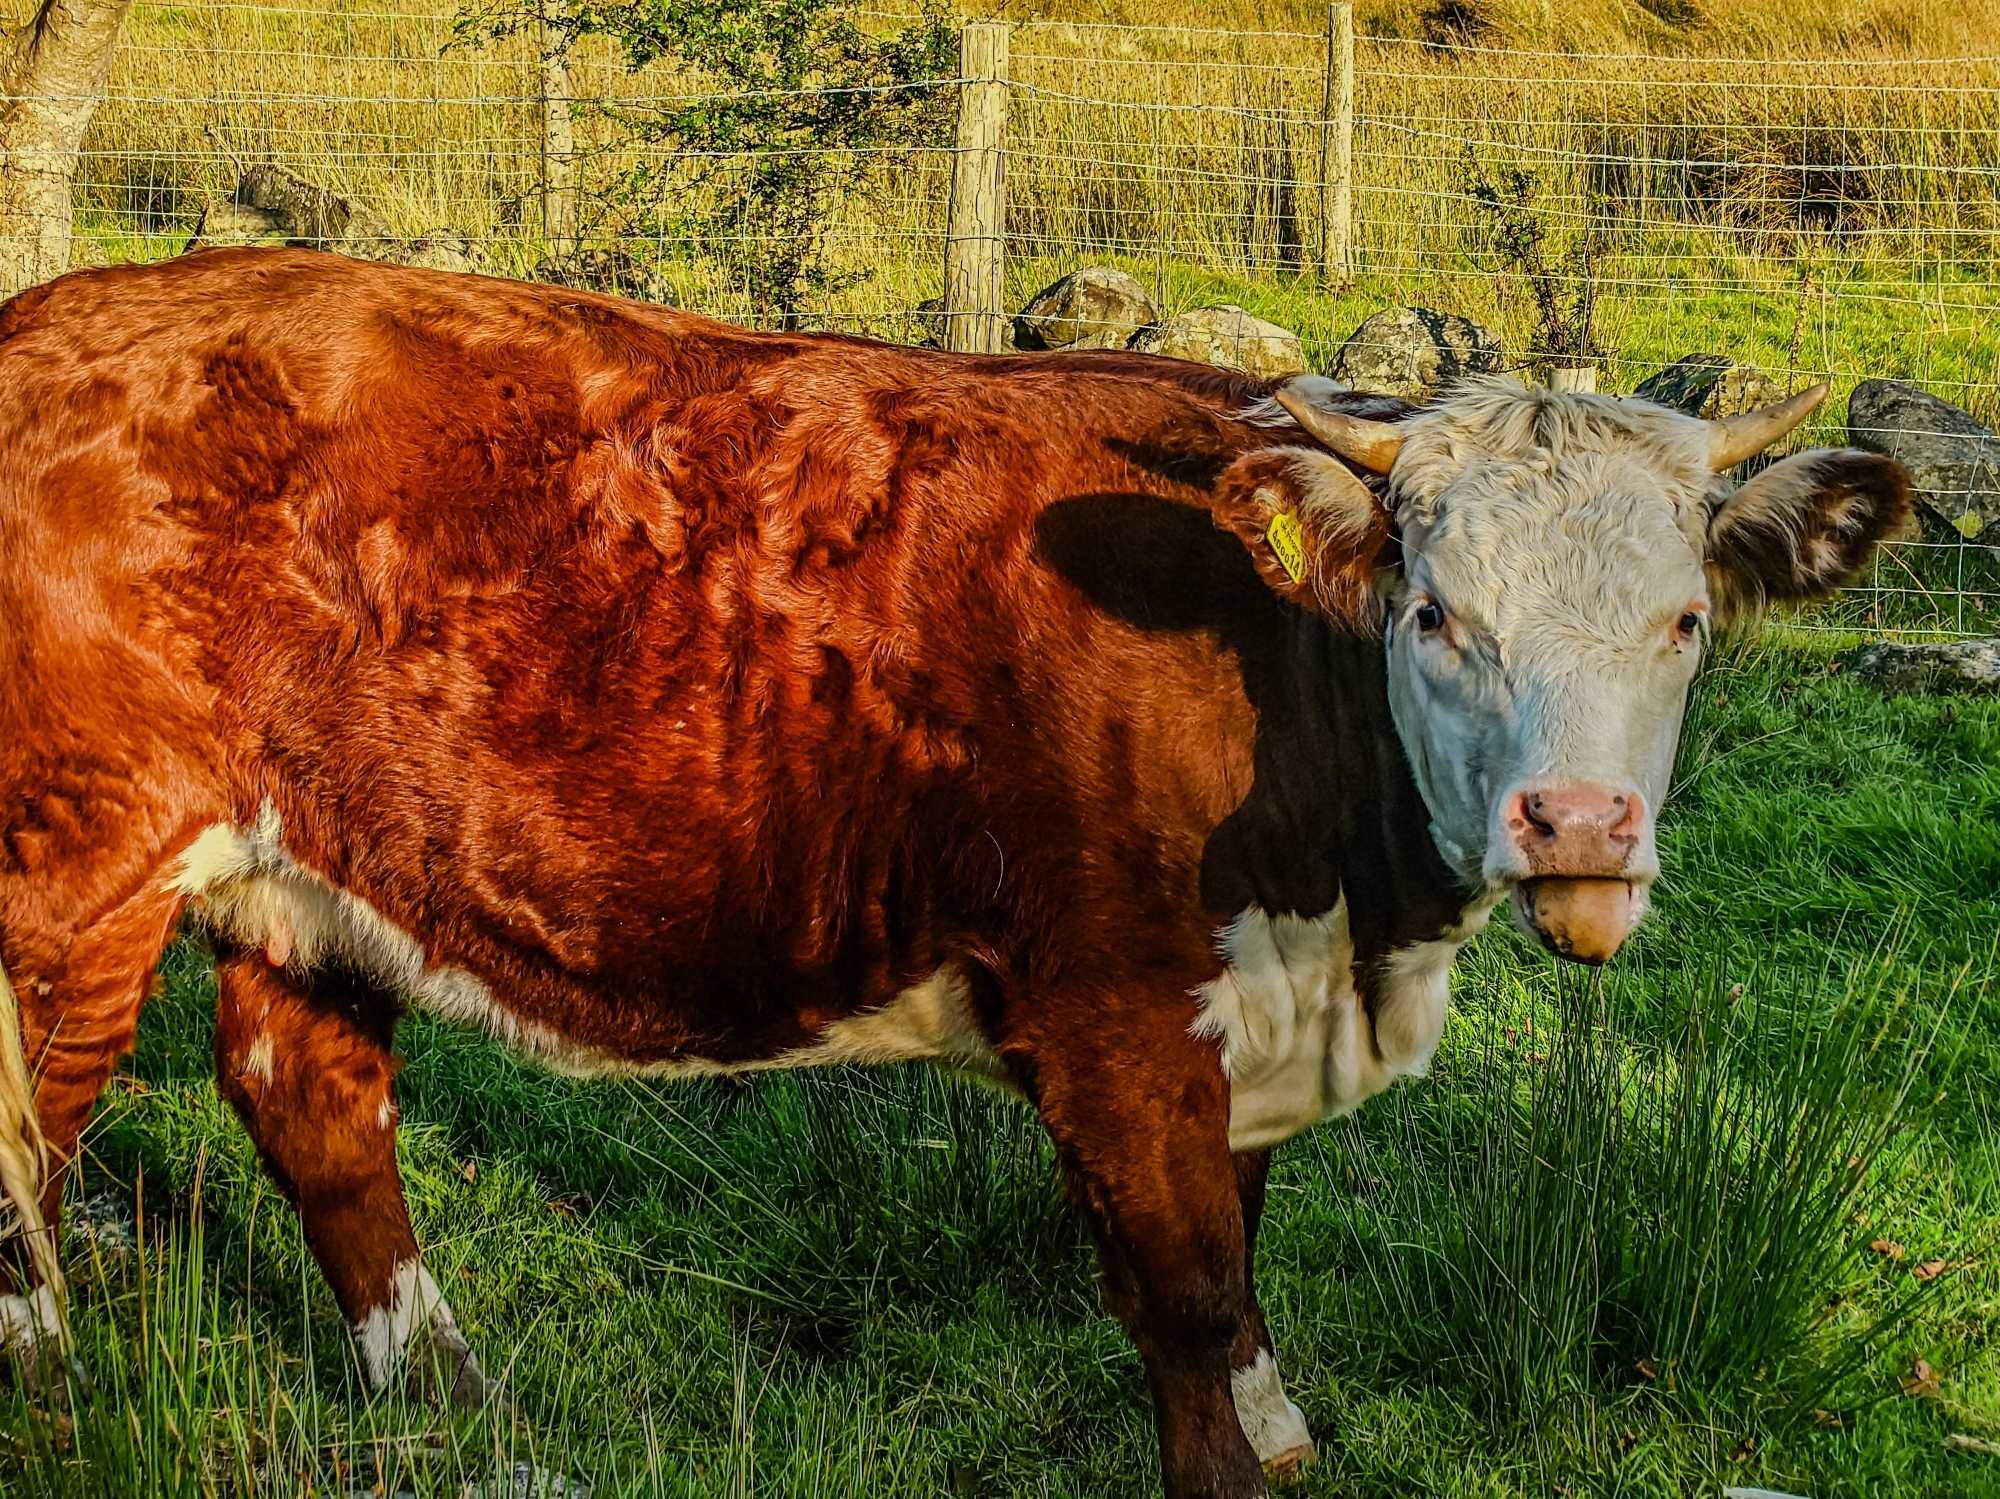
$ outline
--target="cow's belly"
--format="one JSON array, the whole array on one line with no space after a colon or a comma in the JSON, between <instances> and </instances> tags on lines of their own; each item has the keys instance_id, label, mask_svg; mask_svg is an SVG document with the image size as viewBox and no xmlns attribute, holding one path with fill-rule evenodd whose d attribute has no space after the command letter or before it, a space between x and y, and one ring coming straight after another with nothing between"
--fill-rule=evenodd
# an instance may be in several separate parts
<instances>
[{"instance_id":1,"label":"cow's belly","mask_svg":"<svg viewBox=\"0 0 2000 1499\"><path fill-rule=\"evenodd\" d=\"M1448 972L1460 940L1421 943L1391 956L1372 1026L1356 991L1345 901L1320 918L1273 917L1257 909L1245 910L1221 935L1225 972L1201 988L1195 1032L1218 1040L1231 1087L1231 1144L1237 1151L1269 1147L1329 1117L1350 1112L1400 1077L1425 1073L1441 1036L1448 995Z\"/></svg>"},{"instance_id":2,"label":"cow's belly","mask_svg":"<svg viewBox=\"0 0 2000 1499\"><path fill-rule=\"evenodd\" d=\"M245 947L263 948L274 964L305 972L333 962L369 979L413 1007L436 1017L479 1027L556 1071L572 1076L699 1076L822 1065L927 1060L999 1078L1003 1068L973 1021L965 975L947 963L879 1008L834 1020L809 1041L756 1056L719 1060L696 1055L637 1060L597 1040L583 1040L514 1007L476 974L432 958L412 934L351 892L339 889L286 851L279 814L268 802L253 828L219 824L204 831L181 858L174 878L203 926Z\"/></svg>"}]
</instances>

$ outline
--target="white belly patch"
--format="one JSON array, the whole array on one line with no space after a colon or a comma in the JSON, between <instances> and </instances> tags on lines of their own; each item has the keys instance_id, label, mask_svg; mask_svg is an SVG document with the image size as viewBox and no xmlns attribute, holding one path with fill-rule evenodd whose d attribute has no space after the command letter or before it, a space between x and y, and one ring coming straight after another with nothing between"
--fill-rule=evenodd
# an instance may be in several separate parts
<instances>
[{"instance_id":1,"label":"white belly patch","mask_svg":"<svg viewBox=\"0 0 2000 1499\"><path fill-rule=\"evenodd\" d=\"M427 1014L480 1027L560 1073L578 1077L633 1075L678 1077L835 1064L930 1060L996 1076L1003 1070L972 1019L965 976L954 965L944 965L879 1009L837 1021L824 1028L812 1043L771 1057L725 1063L696 1057L640 1064L596 1045L581 1043L515 1011L480 978L460 968L431 962L416 938L367 903L294 860L284 846L279 812L267 801L254 827L211 825L185 851L171 884L187 895L201 924L247 947L262 947L274 963L306 970L335 958Z\"/></svg>"},{"instance_id":2,"label":"white belly patch","mask_svg":"<svg viewBox=\"0 0 2000 1499\"><path fill-rule=\"evenodd\" d=\"M1357 993L1345 900L1319 918L1274 917L1253 906L1219 934L1225 972L1196 991L1200 1007L1192 1032L1218 1040L1231 1086L1231 1146L1237 1150L1267 1148L1327 1118L1350 1112L1401 1076L1424 1074L1440 1039L1447 1005L1449 967L1466 933L1400 950L1390 958L1372 1026Z\"/></svg>"}]
</instances>

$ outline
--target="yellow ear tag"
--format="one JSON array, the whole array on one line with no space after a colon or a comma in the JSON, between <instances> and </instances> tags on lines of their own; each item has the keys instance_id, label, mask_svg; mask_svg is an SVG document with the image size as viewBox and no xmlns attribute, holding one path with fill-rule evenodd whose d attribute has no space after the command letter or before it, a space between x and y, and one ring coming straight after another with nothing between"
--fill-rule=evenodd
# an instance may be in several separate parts
<instances>
[{"instance_id":1,"label":"yellow ear tag","mask_svg":"<svg viewBox=\"0 0 2000 1499\"><path fill-rule=\"evenodd\" d=\"M1306 566L1302 527L1296 512L1286 511L1273 518L1267 533L1267 540L1286 572L1294 583L1302 583L1306 574Z\"/></svg>"}]
</instances>

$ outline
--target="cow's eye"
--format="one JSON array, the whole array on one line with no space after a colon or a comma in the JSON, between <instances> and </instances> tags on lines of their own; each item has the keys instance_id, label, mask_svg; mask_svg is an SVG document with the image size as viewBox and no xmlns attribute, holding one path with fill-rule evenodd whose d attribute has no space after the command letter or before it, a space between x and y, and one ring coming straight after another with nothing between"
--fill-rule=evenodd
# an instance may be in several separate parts
<instances>
[{"instance_id":1,"label":"cow's eye","mask_svg":"<svg viewBox=\"0 0 2000 1499\"><path fill-rule=\"evenodd\" d=\"M1702 616L1696 611L1686 611L1677 622L1677 632L1680 639L1684 641L1692 640L1698 635L1702 622Z\"/></svg>"},{"instance_id":2,"label":"cow's eye","mask_svg":"<svg viewBox=\"0 0 2000 1499\"><path fill-rule=\"evenodd\" d=\"M1433 633L1442 628L1445 622L1445 612L1435 600L1427 600L1420 604L1415 612L1415 620L1420 630L1426 634Z\"/></svg>"}]
</instances>

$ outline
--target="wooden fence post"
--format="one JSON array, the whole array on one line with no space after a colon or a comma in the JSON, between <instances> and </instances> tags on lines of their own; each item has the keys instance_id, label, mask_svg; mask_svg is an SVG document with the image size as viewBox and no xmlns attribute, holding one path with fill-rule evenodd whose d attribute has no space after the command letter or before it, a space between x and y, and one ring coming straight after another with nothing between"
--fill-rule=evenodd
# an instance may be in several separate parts
<instances>
[{"instance_id":1,"label":"wooden fence post","mask_svg":"<svg viewBox=\"0 0 2000 1499\"><path fill-rule=\"evenodd\" d=\"M571 111L571 83L567 56L568 38L556 23L558 0L543 0L541 32L541 193L543 229L551 254L559 258L573 249L577 230L577 207L574 181L574 141Z\"/></svg>"},{"instance_id":2,"label":"wooden fence post","mask_svg":"<svg viewBox=\"0 0 2000 1499\"><path fill-rule=\"evenodd\" d=\"M1596 391L1597 368L1594 364L1577 366L1550 366L1545 373L1547 386L1551 391L1592 393Z\"/></svg>"},{"instance_id":3,"label":"wooden fence post","mask_svg":"<svg viewBox=\"0 0 2000 1499\"><path fill-rule=\"evenodd\" d=\"M946 348L959 351L997 353L1005 349L1007 321L1005 309L1005 155L1009 30L1003 22L974 22L963 26L961 40L959 101L947 232L944 301Z\"/></svg>"},{"instance_id":4,"label":"wooden fence post","mask_svg":"<svg viewBox=\"0 0 2000 1499\"><path fill-rule=\"evenodd\" d=\"M1329 5L1326 66L1321 127L1321 274L1332 285L1346 287L1352 280L1352 228L1353 138L1356 112L1355 33L1352 0L1335 0Z\"/></svg>"}]
</instances>

